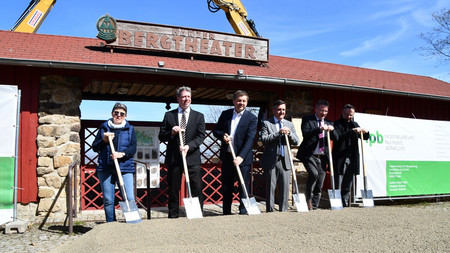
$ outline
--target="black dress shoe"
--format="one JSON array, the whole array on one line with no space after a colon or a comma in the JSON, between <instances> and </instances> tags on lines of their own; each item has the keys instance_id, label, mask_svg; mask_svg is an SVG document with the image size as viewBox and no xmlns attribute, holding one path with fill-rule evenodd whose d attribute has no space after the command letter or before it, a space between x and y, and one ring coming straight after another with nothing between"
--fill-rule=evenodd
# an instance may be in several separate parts
<instances>
[{"instance_id":1,"label":"black dress shoe","mask_svg":"<svg viewBox=\"0 0 450 253\"><path fill-rule=\"evenodd\" d=\"M177 215L169 215L168 218L171 219L176 219L180 217Z\"/></svg>"},{"instance_id":2,"label":"black dress shoe","mask_svg":"<svg viewBox=\"0 0 450 253\"><path fill-rule=\"evenodd\" d=\"M313 210L312 204L312 200L308 200L307 203L308 210Z\"/></svg>"}]
</instances>

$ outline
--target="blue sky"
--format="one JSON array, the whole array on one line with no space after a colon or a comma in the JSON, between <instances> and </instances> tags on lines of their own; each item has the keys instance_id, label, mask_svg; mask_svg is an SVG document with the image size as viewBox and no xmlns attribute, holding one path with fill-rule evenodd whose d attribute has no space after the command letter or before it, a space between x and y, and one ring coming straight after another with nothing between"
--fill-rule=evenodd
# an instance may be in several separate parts
<instances>
[{"instance_id":1,"label":"blue sky","mask_svg":"<svg viewBox=\"0 0 450 253\"><path fill-rule=\"evenodd\" d=\"M259 33L264 37L269 39L270 54L275 55L397 72L427 76L450 82L450 65L441 65L435 60L422 56L417 49L425 44L417 36L422 32L431 31L434 24L430 14L443 8L450 8L450 0L319 0L315 1L297 0L271 1L267 0L241 0L247 10L249 18L254 20ZM107 1L97 0L58 0L37 33L85 37L96 37L96 23L98 18L107 13L117 19L187 27L234 33L223 12L210 13L205 0L183 1L179 0L165 1L145 1L131 0L123 1L111 0ZM9 30L28 5L30 0L15 0L13 1L3 1L0 11L0 29Z\"/></svg>"}]
</instances>

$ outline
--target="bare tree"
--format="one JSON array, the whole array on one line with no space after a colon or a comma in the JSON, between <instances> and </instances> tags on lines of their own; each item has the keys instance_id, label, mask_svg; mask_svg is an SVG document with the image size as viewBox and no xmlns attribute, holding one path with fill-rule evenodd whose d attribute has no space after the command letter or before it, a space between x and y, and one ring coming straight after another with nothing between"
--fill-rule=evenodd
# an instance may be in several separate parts
<instances>
[{"instance_id":1,"label":"bare tree","mask_svg":"<svg viewBox=\"0 0 450 253\"><path fill-rule=\"evenodd\" d=\"M418 36L428 45L418 48L423 51L423 55L430 56L439 60L441 64L445 64L450 62L450 9L440 9L442 10L433 13L432 16L434 21L437 22L437 26L434 27L432 32L422 33Z\"/></svg>"},{"instance_id":2,"label":"bare tree","mask_svg":"<svg viewBox=\"0 0 450 253\"><path fill-rule=\"evenodd\" d=\"M213 163L218 163L219 159L220 142L212 135L211 130L207 130L207 136L201 146L201 150L203 155L202 162L204 163L208 162L205 160L209 159ZM205 114L205 121L208 123L217 123L222 111L233 107L231 106L217 106L211 105L208 110Z\"/></svg>"},{"instance_id":3,"label":"bare tree","mask_svg":"<svg viewBox=\"0 0 450 253\"><path fill-rule=\"evenodd\" d=\"M207 122L216 123L217 123L220 116L222 112L223 111L227 109L234 108L230 105L231 106L218 106L210 105L209 108L209 112L208 110L205 114L205 119Z\"/></svg>"}]
</instances>

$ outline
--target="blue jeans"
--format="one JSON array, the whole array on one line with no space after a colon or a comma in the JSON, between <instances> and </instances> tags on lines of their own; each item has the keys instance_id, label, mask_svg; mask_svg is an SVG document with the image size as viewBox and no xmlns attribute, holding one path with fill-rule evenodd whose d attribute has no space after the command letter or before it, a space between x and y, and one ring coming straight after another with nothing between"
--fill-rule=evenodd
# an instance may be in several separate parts
<instances>
[{"instance_id":1,"label":"blue jeans","mask_svg":"<svg viewBox=\"0 0 450 253\"><path fill-rule=\"evenodd\" d=\"M113 174L108 171L97 171L98 179L99 179L103 195L103 201L106 219L107 222L111 222L116 221L114 201L115 197L115 182L119 187L119 181L115 174ZM122 175L124 183L125 190L127 195L127 199L130 201L134 201L134 184L133 186L134 180L133 173L123 173ZM121 192L121 193L123 197L123 193Z\"/></svg>"}]
</instances>

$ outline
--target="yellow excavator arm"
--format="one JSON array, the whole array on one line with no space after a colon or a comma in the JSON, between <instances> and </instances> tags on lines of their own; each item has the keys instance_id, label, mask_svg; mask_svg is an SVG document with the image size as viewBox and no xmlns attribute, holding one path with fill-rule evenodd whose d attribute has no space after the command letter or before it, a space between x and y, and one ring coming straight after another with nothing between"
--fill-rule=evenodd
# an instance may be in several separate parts
<instances>
[{"instance_id":1,"label":"yellow excavator arm","mask_svg":"<svg viewBox=\"0 0 450 253\"><path fill-rule=\"evenodd\" d=\"M243 35L256 37L260 37L257 31L254 23L251 19L247 19L247 12L244 7L240 0L207 0L208 4L208 7L211 12L216 12L220 9L224 10L226 14L227 19L234 29L235 33Z\"/></svg>"},{"instance_id":2,"label":"yellow excavator arm","mask_svg":"<svg viewBox=\"0 0 450 253\"><path fill-rule=\"evenodd\" d=\"M247 19L247 11L240 0L207 0L209 11L216 12L221 9L225 11L228 20L237 34L256 37L260 37L255 27L254 23L251 19ZM9 30L14 31L32 33L36 33L40 26L56 2L56 0L31 0L30 4L15 24L15 26Z\"/></svg>"},{"instance_id":3,"label":"yellow excavator arm","mask_svg":"<svg viewBox=\"0 0 450 253\"><path fill-rule=\"evenodd\" d=\"M9 29L12 31L31 33L35 33L39 28L42 23L56 2L56 0L31 0L31 1L28 7L21 16L15 24L13 28Z\"/></svg>"}]
</instances>

